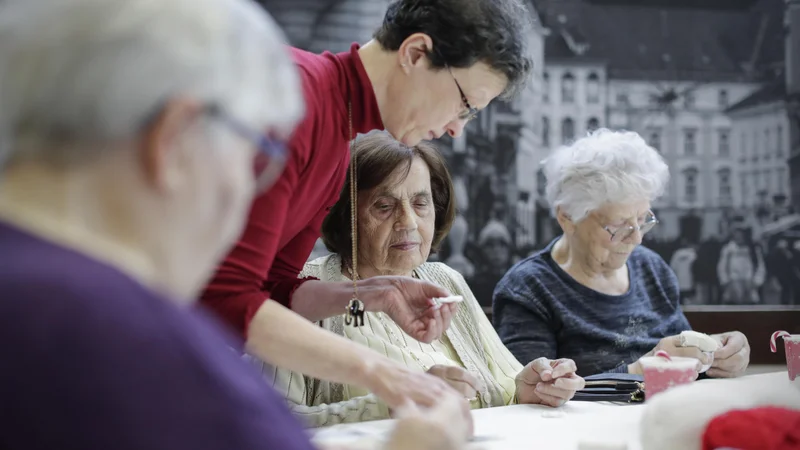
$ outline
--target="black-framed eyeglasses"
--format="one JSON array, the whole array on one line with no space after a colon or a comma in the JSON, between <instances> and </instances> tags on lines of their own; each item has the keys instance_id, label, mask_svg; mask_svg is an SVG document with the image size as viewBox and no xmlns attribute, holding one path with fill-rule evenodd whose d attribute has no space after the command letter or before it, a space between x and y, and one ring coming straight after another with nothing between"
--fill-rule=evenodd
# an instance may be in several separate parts
<instances>
[{"instance_id":1,"label":"black-framed eyeglasses","mask_svg":"<svg viewBox=\"0 0 800 450\"><path fill-rule=\"evenodd\" d=\"M257 150L253 162L253 174L257 192L262 192L270 187L283 171L287 157L287 150L286 145L283 141L275 139L246 125L229 114L219 105L213 104L206 107L206 113L211 117L219 121L240 137L254 145Z\"/></svg>"},{"instance_id":2,"label":"black-framed eyeglasses","mask_svg":"<svg viewBox=\"0 0 800 450\"><path fill-rule=\"evenodd\" d=\"M452 78L459 92L462 102L462 103L466 110L459 114L458 117L459 120L464 120L468 121L472 120L476 117L480 110L471 106L460 84L453 73L450 67L446 65L446 67Z\"/></svg>"},{"instance_id":3,"label":"black-framed eyeglasses","mask_svg":"<svg viewBox=\"0 0 800 450\"><path fill-rule=\"evenodd\" d=\"M634 226L623 226L619 227L603 226L603 229L607 231L610 235L610 239L612 243L620 243L628 239L637 231L642 235L643 235L650 231L658 222L658 221L655 215L652 211L648 211L645 216L642 224Z\"/></svg>"}]
</instances>

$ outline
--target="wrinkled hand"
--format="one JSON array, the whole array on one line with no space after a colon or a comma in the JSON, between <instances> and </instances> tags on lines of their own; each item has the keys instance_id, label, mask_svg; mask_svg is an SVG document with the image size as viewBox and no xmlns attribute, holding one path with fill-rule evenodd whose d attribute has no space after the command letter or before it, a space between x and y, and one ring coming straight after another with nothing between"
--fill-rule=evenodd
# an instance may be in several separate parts
<instances>
[{"instance_id":1,"label":"wrinkled hand","mask_svg":"<svg viewBox=\"0 0 800 450\"><path fill-rule=\"evenodd\" d=\"M517 399L519 404L543 404L555 407L561 406L573 397L576 391L584 388L585 384L584 379L575 373L577 369L574 360L567 359L550 360L546 358L539 358L526 365L516 378Z\"/></svg>"},{"instance_id":2,"label":"wrinkled hand","mask_svg":"<svg viewBox=\"0 0 800 450\"><path fill-rule=\"evenodd\" d=\"M368 370L365 377L364 386L386 403L390 409L394 410L410 403L414 403L424 407L434 406L445 395L458 394L447 382L436 376L421 372L396 363L378 360Z\"/></svg>"},{"instance_id":3,"label":"wrinkled hand","mask_svg":"<svg viewBox=\"0 0 800 450\"><path fill-rule=\"evenodd\" d=\"M359 285L359 296L369 311L381 311L387 314L408 335L421 342L430 343L439 338L449 326L453 315L458 307L458 303L436 305L432 299L452 295L447 290L431 283L407 277L381 276L365 279Z\"/></svg>"},{"instance_id":4,"label":"wrinkled hand","mask_svg":"<svg viewBox=\"0 0 800 450\"><path fill-rule=\"evenodd\" d=\"M711 368L707 372L707 376L715 378L727 378L739 376L743 373L749 364L750 348L747 338L743 333L736 331L716 335L712 335L722 343L722 347L714 353L714 361Z\"/></svg>"},{"instance_id":5,"label":"wrinkled hand","mask_svg":"<svg viewBox=\"0 0 800 450\"><path fill-rule=\"evenodd\" d=\"M398 420L394 430L385 448L391 450L455 450L464 448L468 439L473 435L474 426L468 402L459 394L451 390L442 395L434 407L425 409L409 402L396 410Z\"/></svg>"},{"instance_id":6,"label":"wrinkled hand","mask_svg":"<svg viewBox=\"0 0 800 450\"><path fill-rule=\"evenodd\" d=\"M705 354L697 347L680 347L681 341L679 334L661 339L654 349L647 353L644 357L652 356L657 352L661 350L665 351L671 356L691 358L698 359L696 371L700 371L704 365L711 364L711 358ZM639 361L629 366L629 373L643 374Z\"/></svg>"},{"instance_id":7,"label":"wrinkled hand","mask_svg":"<svg viewBox=\"0 0 800 450\"><path fill-rule=\"evenodd\" d=\"M479 381L476 377L466 370L458 366L440 365L434 365L427 372L441 379L467 399L473 399L483 387L483 383Z\"/></svg>"}]
</instances>

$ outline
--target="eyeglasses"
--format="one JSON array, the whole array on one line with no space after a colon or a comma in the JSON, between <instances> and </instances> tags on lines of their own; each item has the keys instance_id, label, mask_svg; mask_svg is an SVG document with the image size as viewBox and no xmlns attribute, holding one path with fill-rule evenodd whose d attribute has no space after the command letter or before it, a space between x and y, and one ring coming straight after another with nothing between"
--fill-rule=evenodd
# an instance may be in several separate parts
<instances>
[{"instance_id":1,"label":"eyeglasses","mask_svg":"<svg viewBox=\"0 0 800 450\"><path fill-rule=\"evenodd\" d=\"M625 241L631 237L637 231L642 235L643 235L650 231L658 222L658 221L655 215L652 211L648 211L646 214L642 224L634 226L625 226L617 227L603 226L603 229L609 233L611 238L611 242L617 244Z\"/></svg>"},{"instance_id":2,"label":"eyeglasses","mask_svg":"<svg viewBox=\"0 0 800 450\"><path fill-rule=\"evenodd\" d=\"M257 131L228 114L218 105L209 105L205 112L211 117L218 120L226 126L233 132L256 147L257 151L253 160L253 175L257 192L262 192L269 188L280 175L285 167L287 156L287 151L285 143L271 138L262 132Z\"/></svg>"},{"instance_id":3,"label":"eyeglasses","mask_svg":"<svg viewBox=\"0 0 800 450\"><path fill-rule=\"evenodd\" d=\"M459 120L463 120L470 121L476 117L480 110L471 106L464 92L449 66L446 66L448 71L453 79L461 97L462 103L466 110L459 114L458 117Z\"/></svg>"}]
</instances>

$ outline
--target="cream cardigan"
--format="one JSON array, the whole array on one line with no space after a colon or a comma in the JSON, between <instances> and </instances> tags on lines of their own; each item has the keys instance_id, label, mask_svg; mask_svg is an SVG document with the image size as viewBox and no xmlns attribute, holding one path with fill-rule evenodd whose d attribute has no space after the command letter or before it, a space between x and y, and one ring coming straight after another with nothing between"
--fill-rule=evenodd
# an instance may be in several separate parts
<instances>
[{"instance_id":1,"label":"cream cardigan","mask_svg":"<svg viewBox=\"0 0 800 450\"><path fill-rule=\"evenodd\" d=\"M472 404L473 408L507 405L513 402L515 397L515 376L523 367L504 346L461 274L441 263L426 263L415 270L414 276L445 287L455 295L461 295L465 298L454 317L449 328L441 339L431 344L423 344L406 335L392 320L382 313L365 313L365 326L357 327L344 326L342 315L323 320L319 325L333 332L365 345L413 369L426 370L435 364L457 365L466 369L483 381L485 387ZM362 387L325 382L283 369L276 369L261 363L262 371L274 388L285 396L292 411L312 427L389 418L388 407ZM341 259L336 255L329 255L307 263L300 277L310 276L325 281L347 281L341 272Z\"/></svg>"}]
</instances>

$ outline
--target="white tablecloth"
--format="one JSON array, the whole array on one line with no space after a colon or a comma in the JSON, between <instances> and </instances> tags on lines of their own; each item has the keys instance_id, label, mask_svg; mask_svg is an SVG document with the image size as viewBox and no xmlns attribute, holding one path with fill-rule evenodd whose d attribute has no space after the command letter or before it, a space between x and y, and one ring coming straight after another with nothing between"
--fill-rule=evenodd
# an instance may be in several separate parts
<instances>
[{"instance_id":1,"label":"white tablecloth","mask_svg":"<svg viewBox=\"0 0 800 450\"><path fill-rule=\"evenodd\" d=\"M520 405L474 410L473 415L475 422L475 438L469 448L490 450L509 449L577 449L581 441L618 443L629 450L639 450L638 425L645 405L620 405L608 403L582 402L570 402L557 409L535 405ZM335 443L366 443L382 440L392 428L393 420L339 425L316 431L314 440L318 442ZM562 417L547 417L555 411Z\"/></svg>"},{"instance_id":2,"label":"white tablecloth","mask_svg":"<svg viewBox=\"0 0 800 450\"><path fill-rule=\"evenodd\" d=\"M639 435L641 418L647 408L647 404L620 404L601 402L578 402L572 401L557 409L534 405L517 405L476 410L472 411L475 422L475 438L469 449L499 450L504 449L522 449L573 450L590 447L586 444L605 444L610 449L615 448L631 450L642 450ZM315 442L330 444L346 444L355 448L367 448L386 437L393 425L393 420L338 425L313 431ZM774 374L755 375L742 378L752 384L771 383L774 379L787 376L784 371L782 375ZM726 380L704 380L693 384L705 384L706 388L726 382ZM561 413L561 417L548 417L555 411Z\"/></svg>"}]
</instances>

